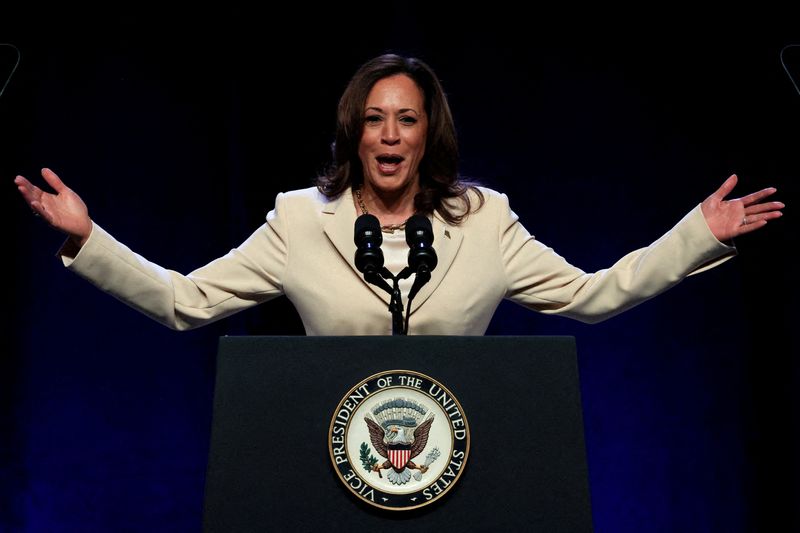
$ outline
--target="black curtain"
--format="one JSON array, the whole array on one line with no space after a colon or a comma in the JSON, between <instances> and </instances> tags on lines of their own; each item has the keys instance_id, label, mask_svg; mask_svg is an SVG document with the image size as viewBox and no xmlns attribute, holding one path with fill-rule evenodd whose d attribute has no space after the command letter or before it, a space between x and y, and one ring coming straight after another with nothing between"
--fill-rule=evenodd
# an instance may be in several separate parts
<instances>
[{"instance_id":1,"label":"black curtain","mask_svg":"<svg viewBox=\"0 0 800 533\"><path fill-rule=\"evenodd\" d=\"M217 338L221 335L303 335L302 324L285 297L192 332L174 333L122 305L64 269L54 255L64 238L32 217L13 187L17 173L42 183L38 169L49 166L85 199L94 221L137 252L166 267L186 273L241 243L263 220L278 192L310 186L329 156L338 99L351 74L364 60L388 51L421 57L437 71L449 96L460 137L462 173L509 195L512 206L528 229L576 265L593 272L659 237L734 172L741 178L734 196L774 185L787 216L736 242L739 256L610 321L590 326L502 304L488 334L575 334L578 344L594 522L597 531L765 531L798 528L798 346L795 336L797 290L788 256L797 241L792 209L797 197L797 156L800 95L791 81L800 79L800 48L788 49L782 65L779 51L800 38L784 14L718 14L706 21L682 13L624 14L602 13L528 16L496 8L457 16L411 5L343 13L331 8L280 16L234 8L75 11L72 7L44 13L18 8L0 21L0 42L14 43L22 58L0 100L0 175L5 181L7 294L0 375L0 527L13 531L192 530L200 526ZM0 85L17 63L14 48L0 45Z\"/></svg>"}]
</instances>

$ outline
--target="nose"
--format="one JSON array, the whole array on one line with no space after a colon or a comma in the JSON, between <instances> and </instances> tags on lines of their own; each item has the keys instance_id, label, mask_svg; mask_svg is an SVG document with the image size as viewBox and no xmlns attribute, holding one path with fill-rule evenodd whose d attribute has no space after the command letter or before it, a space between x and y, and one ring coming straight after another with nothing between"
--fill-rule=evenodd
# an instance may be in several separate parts
<instances>
[{"instance_id":1,"label":"nose","mask_svg":"<svg viewBox=\"0 0 800 533\"><path fill-rule=\"evenodd\" d=\"M398 144L400 141L398 126L395 122L391 120L384 121L384 126L381 133L381 143L385 144L390 146Z\"/></svg>"}]
</instances>

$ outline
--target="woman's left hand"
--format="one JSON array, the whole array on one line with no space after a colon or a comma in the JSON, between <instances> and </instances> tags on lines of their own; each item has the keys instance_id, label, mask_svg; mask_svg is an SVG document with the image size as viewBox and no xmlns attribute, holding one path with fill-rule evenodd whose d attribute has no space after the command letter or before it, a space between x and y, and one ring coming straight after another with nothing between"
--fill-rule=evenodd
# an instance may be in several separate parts
<instances>
[{"instance_id":1,"label":"woman's left hand","mask_svg":"<svg viewBox=\"0 0 800 533\"><path fill-rule=\"evenodd\" d=\"M733 174L723 183L719 189L702 202L701 206L702 212L711 231L719 241L727 241L733 238L756 230L765 226L768 221L782 216L781 209L785 207L784 203L775 201L766 202L762 201L776 192L775 187L770 187L737 199L725 200L726 196L733 190L738 180L737 176Z\"/></svg>"}]
</instances>

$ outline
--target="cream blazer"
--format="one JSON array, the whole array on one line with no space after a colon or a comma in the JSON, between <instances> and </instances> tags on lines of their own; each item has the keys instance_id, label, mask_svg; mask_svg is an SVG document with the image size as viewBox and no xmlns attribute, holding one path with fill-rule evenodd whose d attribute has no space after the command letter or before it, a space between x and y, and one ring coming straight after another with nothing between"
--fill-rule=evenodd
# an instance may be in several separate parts
<instances>
[{"instance_id":1,"label":"cream blazer","mask_svg":"<svg viewBox=\"0 0 800 533\"><path fill-rule=\"evenodd\" d=\"M194 328L285 294L298 310L308 335L391 335L388 293L366 282L355 266L354 224L357 214L350 191L331 201L312 188L279 194L265 222L238 248L187 275L165 269L133 252L95 224L90 237L73 259L62 255L63 264L96 286L161 323L178 330ZM560 314L586 322L599 322L630 308L670 288L686 277L722 262L735 254L735 248L719 242L709 229L698 205L667 233L647 247L629 253L607 269L589 274L574 266L531 235L519 222L505 195L483 187L485 205L459 226L448 225L437 215L433 215L434 247L439 260L430 280L412 301L409 334L484 335L499 302L504 298L545 314Z\"/></svg>"}]
</instances>

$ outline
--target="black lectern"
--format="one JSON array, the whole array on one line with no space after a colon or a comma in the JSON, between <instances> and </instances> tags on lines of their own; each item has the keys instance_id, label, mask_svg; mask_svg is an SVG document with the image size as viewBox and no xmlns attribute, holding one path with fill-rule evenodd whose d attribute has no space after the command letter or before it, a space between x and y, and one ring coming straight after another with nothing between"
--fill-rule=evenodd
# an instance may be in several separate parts
<instances>
[{"instance_id":1,"label":"black lectern","mask_svg":"<svg viewBox=\"0 0 800 533\"><path fill-rule=\"evenodd\" d=\"M385 337L222 337L219 347L211 442L205 494L204 529L209 532L276 531L520 531L575 532L592 531L592 526L575 344L573 337L501 337L389 336ZM406 511L385 511L363 503L347 490L335 473L328 450L327 437L334 409L348 390L370 375L393 369L411 370L430 376L445 385L458 398L470 425L471 447L463 475L450 493L428 506Z\"/></svg>"}]
</instances>

